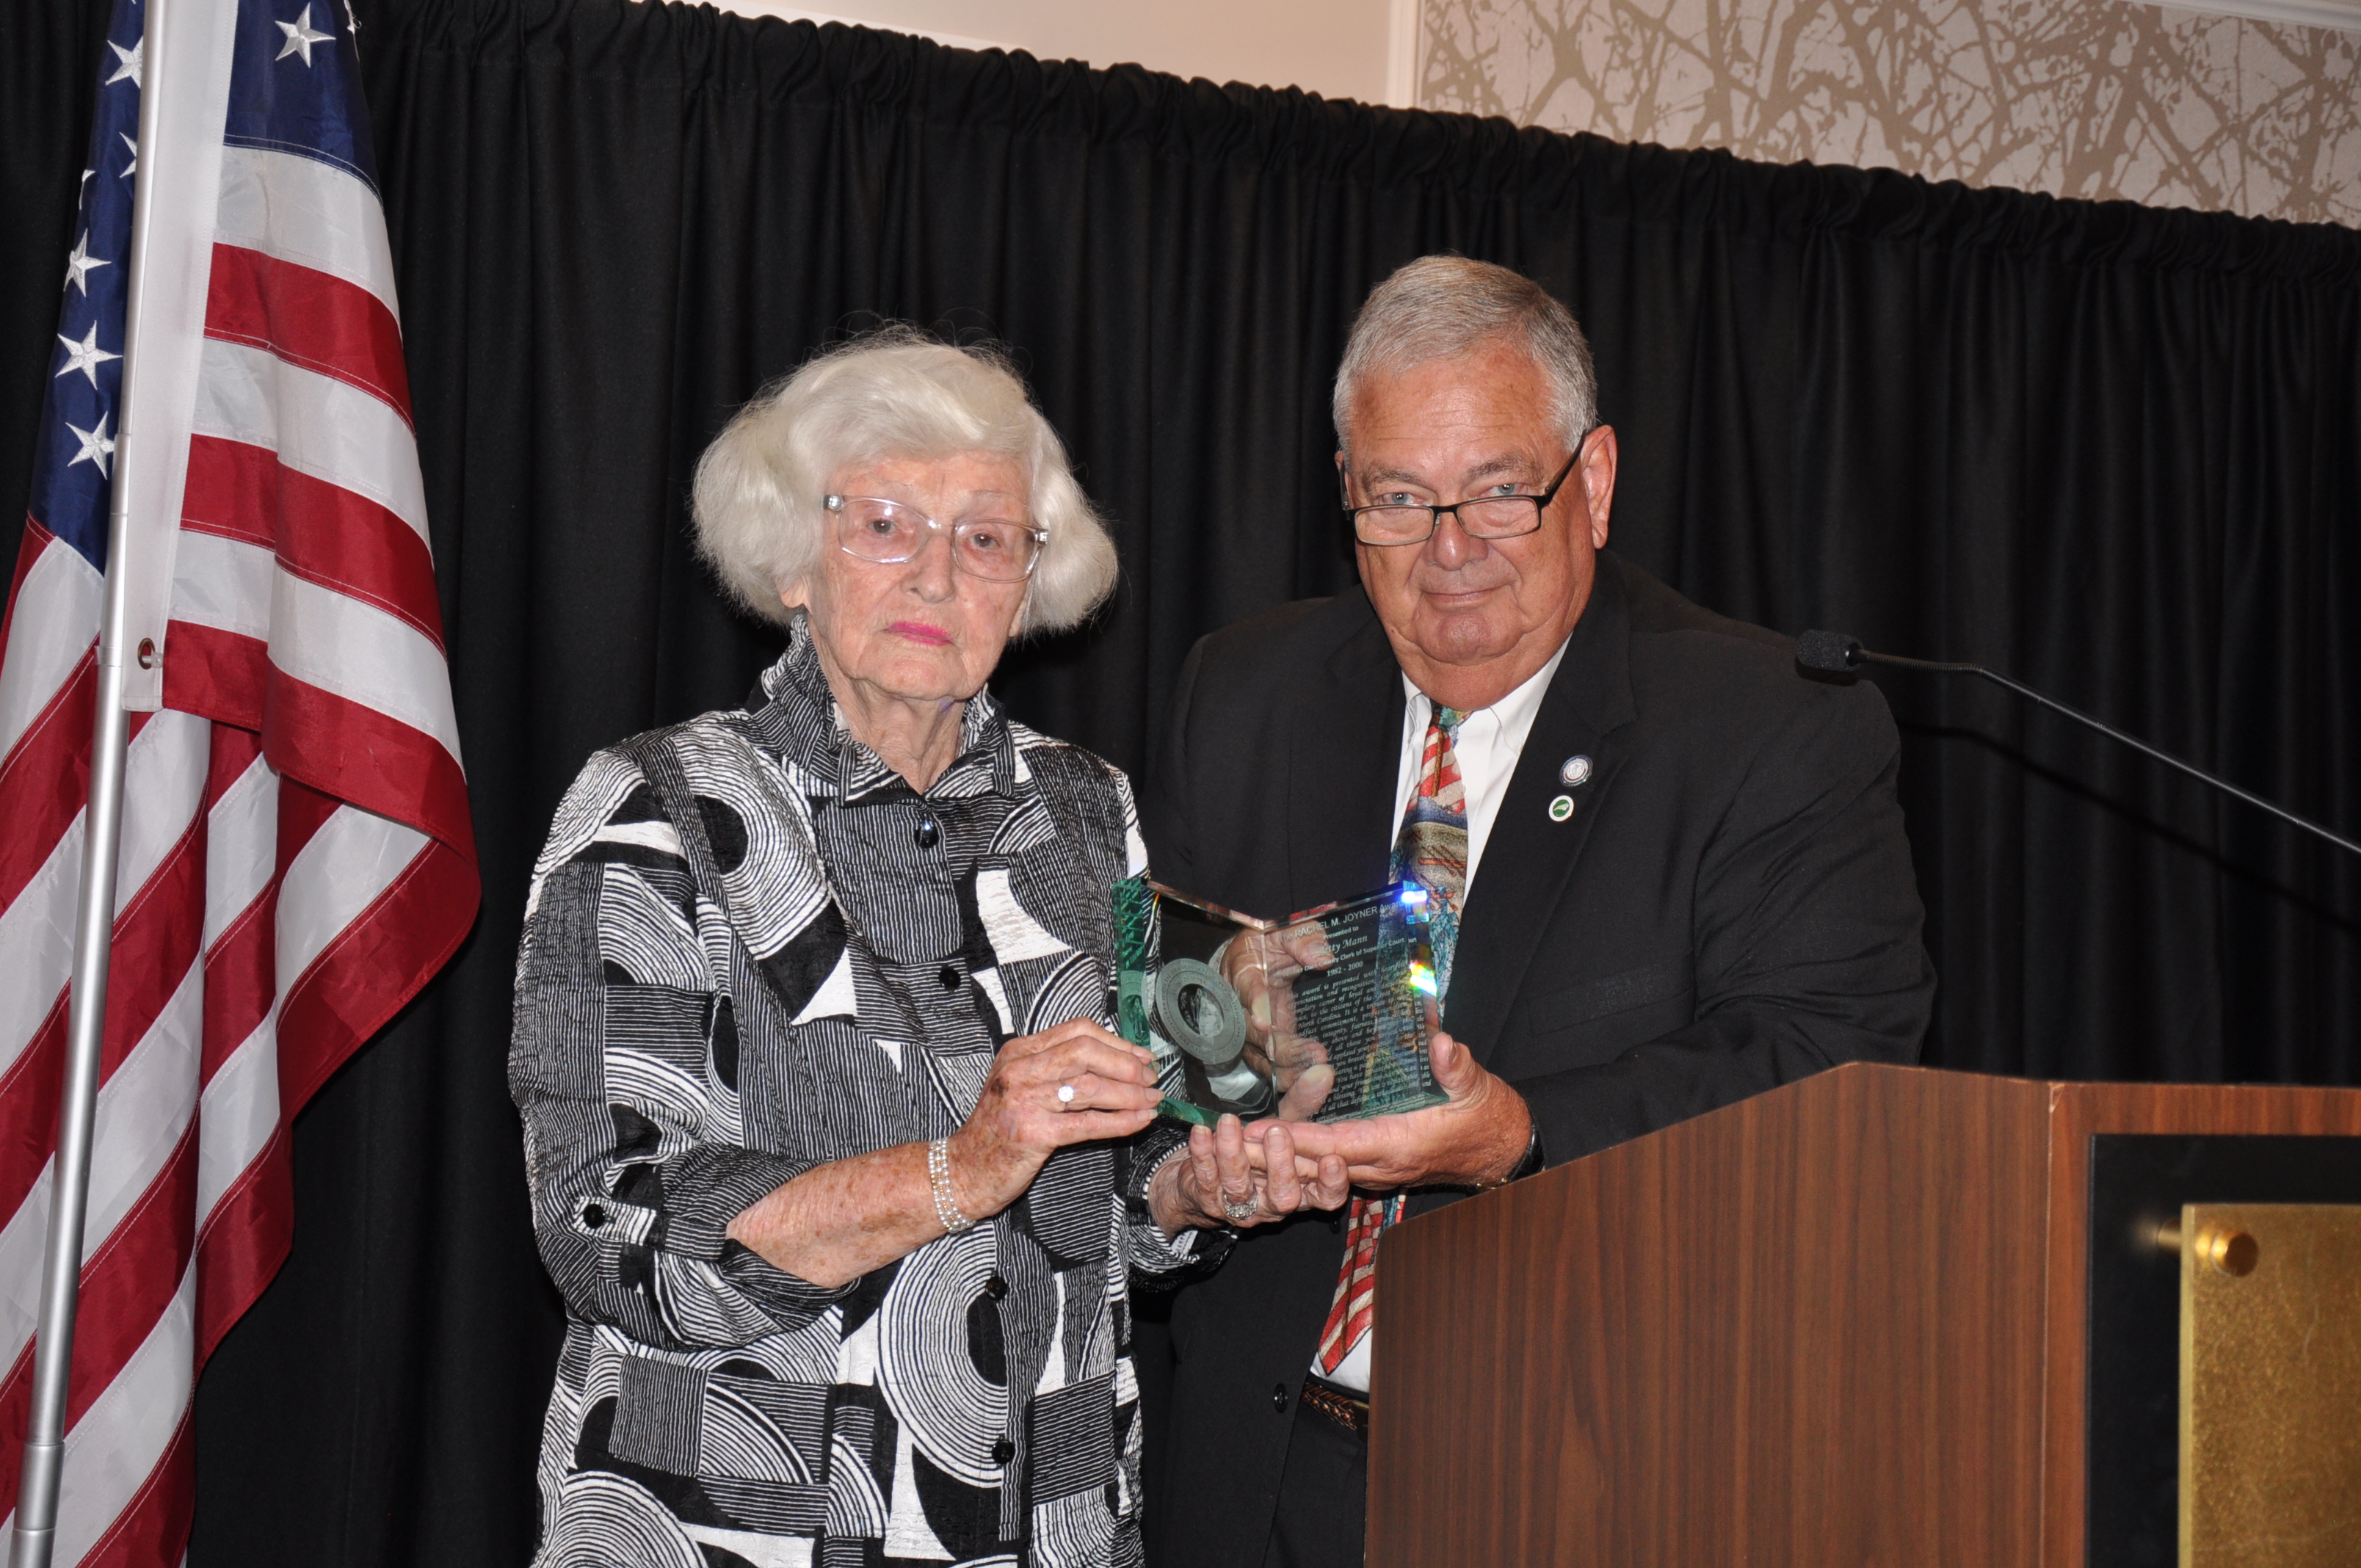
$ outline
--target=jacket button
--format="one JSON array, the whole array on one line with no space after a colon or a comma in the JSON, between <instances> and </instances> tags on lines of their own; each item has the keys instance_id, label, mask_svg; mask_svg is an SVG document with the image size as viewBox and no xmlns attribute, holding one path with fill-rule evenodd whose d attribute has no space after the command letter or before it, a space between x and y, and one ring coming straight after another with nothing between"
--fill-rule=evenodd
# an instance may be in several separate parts
<instances>
[{"instance_id":1,"label":"jacket button","mask_svg":"<svg viewBox=\"0 0 2361 1568\"><path fill-rule=\"evenodd\" d=\"M955 991L961 983L961 978L956 969L949 964L944 964L939 971L938 980L942 989L947 992Z\"/></svg>"},{"instance_id":2,"label":"jacket button","mask_svg":"<svg viewBox=\"0 0 2361 1568\"><path fill-rule=\"evenodd\" d=\"M939 840L939 831L936 823L930 819L923 819L918 822L914 832L915 842L920 850L932 850Z\"/></svg>"},{"instance_id":3,"label":"jacket button","mask_svg":"<svg viewBox=\"0 0 2361 1568\"><path fill-rule=\"evenodd\" d=\"M1013 1443L1005 1437L995 1442L992 1450L992 1461L998 1465L1005 1465L1012 1460L1015 1451Z\"/></svg>"},{"instance_id":4,"label":"jacket button","mask_svg":"<svg viewBox=\"0 0 2361 1568\"><path fill-rule=\"evenodd\" d=\"M995 1273L988 1277L983 1287L985 1294L992 1299L997 1301L1005 1298L1008 1292L1008 1287L1004 1277Z\"/></svg>"},{"instance_id":5,"label":"jacket button","mask_svg":"<svg viewBox=\"0 0 2361 1568\"><path fill-rule=\"evenodd\" d=\"M1274 1386L1271 1396L1271 1402L1274 1412L1281 1415L1285 1413L1289 1401L1289 1392L1284 1383Z\"/></svg>"},{"instance_id":6,"label":"jacket button","mask_svg":"<svg viewBox=\"0 0 2361 1568\"><path fill-rule=\"evenodd\" d=\"M581 1212L582 1222L587 1228L595 1229L602 1227L606 1222L606 1212L601 1205L595 1203L585 1205Z\"/></svg>"}]
</instances>

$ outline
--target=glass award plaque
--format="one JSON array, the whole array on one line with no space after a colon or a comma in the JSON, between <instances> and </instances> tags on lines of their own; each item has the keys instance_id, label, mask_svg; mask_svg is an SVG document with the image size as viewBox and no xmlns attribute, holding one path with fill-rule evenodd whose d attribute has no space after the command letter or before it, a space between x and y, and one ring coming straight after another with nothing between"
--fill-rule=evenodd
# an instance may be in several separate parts
<instances>
[{"instance_id":1,"label":"glass award plaque","mask_svg":"<svg viewBox=\"0 0 2361 1568\"><path fill-rule=\"evenodd\" d=\"M1231 911L1139 877L1113 884L1120 1034L1156 1055L1166 1116L1209 1125L1225 1112L1247 1120L1278 1114L1280 1100L1309 1068L1326 1063L1334 1079L1312 1119L1331 1123L1444 1103L1426 1054L1438 1000L1422 887L1409 882L1275 922Z\"/></svg>"}]
</instances>

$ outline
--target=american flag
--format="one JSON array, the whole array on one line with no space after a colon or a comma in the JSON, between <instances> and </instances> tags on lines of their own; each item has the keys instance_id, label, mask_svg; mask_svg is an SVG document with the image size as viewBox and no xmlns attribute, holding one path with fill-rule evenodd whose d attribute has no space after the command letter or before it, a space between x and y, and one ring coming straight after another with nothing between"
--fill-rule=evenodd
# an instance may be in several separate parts
<instances>
[{"instance_id":1,"label":"american flag","mask_svg":"<svg viewBox=\"0 0 2361 1568\"><path fill-rule=\"evenodd\" d=\"M16 1499L64 1048L113 473L128 362L133 414L127 642L153 644L134 673L114 940L55 1562L158 1564L181 1561L192 1513L191 1392L204 1358L273 1275L291 1241L288 1122L318 1086L435 972L469 929L479 894L384 225L347 11L324 0L174 0L149 23L139 0L115 0L27 521L0 652L0 1505ZM132 361L123 358L134 188L152 179L150 238ZM138 146L141 93L157 93L155 148Z\"/></svg>"}]
</instances>

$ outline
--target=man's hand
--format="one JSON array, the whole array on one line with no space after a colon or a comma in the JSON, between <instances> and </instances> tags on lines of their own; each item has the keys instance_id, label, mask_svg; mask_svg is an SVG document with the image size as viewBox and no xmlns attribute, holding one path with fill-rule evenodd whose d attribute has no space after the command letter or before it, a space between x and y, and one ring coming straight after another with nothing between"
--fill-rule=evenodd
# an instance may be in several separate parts
<instances>
[{"instance_id":1,"label":"man's hand","mask_svg":"<svg viewBox=\"0 0 2361 1568\"><path fill-rule=\"evenodd\" d=\"M1275 931L1244 931L1224 944L1221 956L1222 971L1245 1005L1248 1027L1245 1055L1249 1065L1268 1078L1283 1098L1278 1116L1290 1121L1307 1120L1319 1111L1333 1085L1334 1076L1323 1045L1295 1034L1292 981L1307 970L1325 970L1335 961L1321 922L1312 918Z\"/></svg>"},{"instance_id":2,"label":"man's hand","mask_svg":"<svg viewBox=\"0 0 2361 1568\"><path fill-rule=\"evenodd\" d=\"M1430 1057L1436 1081L1450 1098L1445 1105L1335 1124L1263 1120L1247 1130L1266 1139L1284 1131L1295 1157L1324 1162L1331 1156L1341 1157L1354 1187L1379 1190L1423 1185L1479 1185L1505 1179L1522 1160L1532 1136L1532 1121L1523 1100L1506 1081L1488 1072L1447 1034L1439 1031L1431 1037Z\"/></svg>"}]
</instances>

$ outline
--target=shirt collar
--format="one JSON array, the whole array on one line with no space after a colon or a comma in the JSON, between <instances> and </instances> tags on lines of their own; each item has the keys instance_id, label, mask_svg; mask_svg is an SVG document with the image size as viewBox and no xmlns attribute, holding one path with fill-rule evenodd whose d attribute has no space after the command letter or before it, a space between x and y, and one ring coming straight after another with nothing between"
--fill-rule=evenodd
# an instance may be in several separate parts
<instances>
[{"instance_id":1,"label":"shirt collar","mask_svg":"<svg viewBox=\"0 0 2361 1568\"><path fill-rule=\"evenodd\" d=\"M1538 671L1493 705L1463 716L1462 729L1472 720L1488 717L1498 726L1498 733L1521 735L1529 730L1539 707L1565 654L1572 634ZM1413 733L1422 735L1433 716L1433 703L1405 674L1400 676L1408 703L1407 726Z\"/></svg>"},{"instance_id":2,"label":"shirt collar","mask_svg":"<svg viewBox=\"0 0 2361 1568\"><path fill-rule=\"evenodd\" d=\"M804 787L815 799L836 798L847 805L913 794L906 781L849 730L819 662L805 614L798 610L790 627L788 648L761 676L745 707L763 744L802 773ZM959 753L926 795L932 798L1016 794L1017 773L1011 724L986 687L965 703Z\"/></svg>"}]
</instances>

